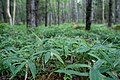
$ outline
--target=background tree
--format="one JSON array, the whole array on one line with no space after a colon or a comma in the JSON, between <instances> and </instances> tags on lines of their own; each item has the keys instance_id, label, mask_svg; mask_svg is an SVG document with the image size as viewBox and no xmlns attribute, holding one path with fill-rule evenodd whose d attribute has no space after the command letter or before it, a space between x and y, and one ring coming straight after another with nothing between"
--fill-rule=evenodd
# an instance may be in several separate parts
<instances>
[{"instance_id":1,"label":"background tree","mask_svg":"<svg viewBox=\"0 0 120 80\"><path fill-rule=\"evenodd\" d=\"M86 30L90 30L91 24L92 23L91 18L92 6L92 0L87 0L86 3Z\"/></svg>"},{"instance_id":2,"label":"background tree","mask_svg":"<svg viewBox=\"0 0 120 80\"><path fill-rule=\"evenodd\" d=\"M114 1L110 0L109 1L109 12L108 17L109 15L108 20L108 27L112 27L112 2Z\"/></svg>"}]
</instances>

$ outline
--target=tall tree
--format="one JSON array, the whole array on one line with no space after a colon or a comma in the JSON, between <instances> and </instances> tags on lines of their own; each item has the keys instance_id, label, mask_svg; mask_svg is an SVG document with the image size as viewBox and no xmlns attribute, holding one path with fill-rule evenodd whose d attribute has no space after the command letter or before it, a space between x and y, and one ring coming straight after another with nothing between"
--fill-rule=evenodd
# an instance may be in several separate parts
<instances>
[{"instance_id":1,"label":"tall tree","mask_svg":"<svg viewBox=\"0 0 120 80\"><path fill-rule=\"evenodd\" d=\"M119 7L118 8L118 21L120 24L120 0L118 0Z\"/></svg>"},{"instance_id":2,"label":"tall tree","mask_svg":"<svg viewBox=\"0 0 120 80\"><path fill-rule=\"evenodd\" d=\"M13 23L12 22L13 26L15 22L16 10L16 0L14 0L14 4L13 11L13 19L12 17Z\"/></svg>"},{"instance_id":3,"label":"tall tree","mask_svg":"<svg viewBox=\"0 0 120 80\"><path fill-rule=\"evenodd\" d=\"M87 21L86 20L86 0L82 0L82 12L83 22Z\"/></svg>"},{"instance_id":4,"label":"tall tree","mask_svg":"<svg viewBox=\"0 0 120 80\"><path fill-rule=\"evenodd\" d=\"M58 0L58 9L57 7L58 10L57 12L58 16L58 26L60 23L60 0Z\"/></svg>"},{"instance_id":5,"label":"tall tree","mask_svg":"<svg viewBox=\"0 0 120 80\"><path fill-rule=\"evenodd\" d=\"M77 0L72 0L73 4L73 14L72 19L73 17L73 22L78 22L78 15L77 4Z\"/></svg>"},{"instance_id":6,"label":"tall tree","mask_svg":"<svg viewBox=\"0 0 120 80\"><path fill-rule=\"evenodd\" d=\"M5 5L6 7L5 0L1 0L1 4L2 10L1 8L2 12L2 20L3 22L7 22L6 15L6 11L5 7L6 9Z\"/></svg>"},{"instance_id":7,"label":"tall tree","mask_svg":"<svg viewBox=\"0 0 120 80\"><path fill-rule=\"evenodd\" d=\"M114 1L110 0L109 1L109 8L108 21L108 27L111 27L112 25L112 2Z\"/></svg>"},{"instance_id":8,"label":"tall tree","mask_svg":"<svg viewBox=\"0 0 120 80\"><path fill-rule=\"evenodd\" d=\"M27 0L26 5L26 11L27 23L28 28L29 27L36 26L36 23L35 20L36 22L35 17L35 0Z\"/></svg>"},{"instance_id":9,"label":"tall tree","mask_svg":"<svg viewBox=\"0 0 120 80\"><path fill-rule=\"evenodd\" d=\"M35 22L36 26L38 26L40 21L39 20L39 16L40 18L39 14L40 16L39 11L39 0L35 0Z\"/></svg>"},{"instance_id":10,"label":"tall tree","mask_svg":"<svg viewBox=\"0 0 120 80\"><path fill-rule=\"evenodd\" d=\"M48 24L48 0L46 0L45 3L45 26L49 25Z\"/></svg>"},{"instance_id":11,"label":"tall tree","mask_svg":"<svg viewBox=\"0 0 120 80\"><path fill-rule=\"evenodd\" d=\"M86 30L90 30L91 24L92 23L91 18L92 6L92 0L86 0Z\"/></svg>"},{"instance_id":12,"label":"tall tree","mask_svg":"<svg viewBox=\"0 0 120 80\"><path fill-rule=\"evenodd\" d=\"M9 18L9 22L11 26L12 24L12 17L10 13L10 0L7 0L7 14Z\"/></svg>"}]
</instances>

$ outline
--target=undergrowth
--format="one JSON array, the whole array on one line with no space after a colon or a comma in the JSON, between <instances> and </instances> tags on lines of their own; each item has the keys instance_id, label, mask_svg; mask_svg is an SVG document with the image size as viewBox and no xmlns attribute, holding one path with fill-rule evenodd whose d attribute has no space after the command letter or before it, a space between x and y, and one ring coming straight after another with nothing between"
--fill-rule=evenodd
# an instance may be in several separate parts
<instances>
[{"instance_id":1,"label":"undergrowth","mask_svg":"<svg viewBox=\"0 0 120 80\"><path fill-rule=\"evenodd\" d=\"M55 78L59 80L74 80L78 79L83 80L119 80L120 64L120 32L118 31L107 28L106 26L102 24L96 25L92 25L92 27L91 31L86 31L83 29L74 29L69 26L71 25L66 23L59 26L55 25L54 25L47 27L41 26L33 28L27 28L23 25L16 26L10 26L7 24L0 24L0 70L0 74L2 78L6 78L17 80L26 78L39 80L41 78L51 80Z\"/></svg>"}]
</instances>

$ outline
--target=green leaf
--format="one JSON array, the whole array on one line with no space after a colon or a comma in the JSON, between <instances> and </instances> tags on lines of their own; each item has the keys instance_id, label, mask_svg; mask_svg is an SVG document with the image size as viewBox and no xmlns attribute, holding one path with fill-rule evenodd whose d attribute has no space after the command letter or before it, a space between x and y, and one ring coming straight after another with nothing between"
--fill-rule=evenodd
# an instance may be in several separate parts
<instances>
[{"instance_id":1,"label":"green leaf","mask_svg":"<svg viewBox=\"0 0 120 80\"><path fill-rule=\"evenodd\" d=\"M93 65L94 69L100 68L100 66L105 62L103 60L99 60Z\"/></svg>"},{"instance_id":2,"label":"green leaf","mask_svg":"<svg viewBox=\"0 0 120 80\"><path fill-rule=\"evenodd\" d=\"M55 72L62 73L64 73L68 75L73 75L84 76L88 76L88 73L81 73L76 71L63 69L58 69L60 70L56 70Z\"/></svg>"},{"instance_id":3,"label":"green leaf","mask_svg":"<svg viewBox=\"0 0 120 80\"><path fill-rule=\"evenodd\" d=\"M114 74L113 73L109 71L110 72L106 72L115 80L119 80L119 78L115 75L118 73Z\"/></svg>"},{"instance_id":4,"label":"green leaf","mask_svg":"<svg viewBox=\"0 0 120 80\"><path fill-rule=\"evenodd\" d=\"M114 67L112 62L108 56L107 54L106 56L106 52L105 54L102 50L101 53L102 54L109 64L111 64L112 67Z\"/></svg>"},{"instance_id":5,"label":"green leaf","mask_svg":"<svg viewBox=\"0 0 120 80\"><path fill-rule=\"evenodd\" d=\"M69 65L65 68L71 68L71 69L75 68L86 67L90 68L90 66L86 64L73 64Z\"/></svg>"},{"instance_id":6,"label":"green leaf","mask_svg":"<svg viewBox=\"0 0 120 80\"><path fill-rule=\"evenodd\" d=\"M80 39L82 43L84 43L87 47L91 48L91 45L84 40L85 39Z\"/></svg>"},{"instance_id":7,"label":"green leaf","mask_svg":"<svg viewBox=\"0 0 120 80\"><path fill-rule=\"evenodd\" d=\"M115 68L119 63L120 65L120 58L119 58L118 59L117 58L113 64Z\"/></svg>"},{"instance_id":8,"label":"green leaf","mask_svg":"<svg viewBox=\"0 0 120 80\"><path fill-rule=\"evenodd\" d=\"M34 79L35 80L36 72L36 68L35 64L31 61L29 61L28 64L31 72Z\"/></svg>"},{"instance_id":9,"label":"green leaf","mask_svg":"<svg viewBox=\"0 0 120 80\"><path fill-rule=\"evenodd\" d=\"M51 56L51 52L50 54L49 52L45 54L45 63L47 63Z\"/></svg>"},{"instance_id":10,"label":"green leaf","mask_svg":"<svg viewBox=\"0 0 120 80\"><path fill-rule=\"evenodd\" d=\"M99 60L100 58L94 54L90 53L87 54Z\"/></svg>"},{"instance_id":11,"label":"green leaf","mask_svg":"<svg viewBox=\"0 0 120 80\"><path fill-rule=\"evenodd\" d=\"M55 56L56 58L57 56L57 58L60 62L64 64L64 63L61 57L60 56L58 51L51 49L51 54Z\"/></svg>"},{"instance_id":12,"label":"green leaf","mask_svg":"<svg viewBox=\"0 0 120 80\"><path fill-rule=\"evenodd\" d=\"M90 74L89 72L90 76L89 75L90 79L91 80L104 80L104 78L102 74L100 73L98 69L94 69L93 66L90 70Z\"/></svg>"},{"instance_id":13,"label":"green leaf","mask_svg":"<svg viewBox=\"0 0 120 80\"><path fill-rule=\"evenodd\" d=\"M83 46L79 46L81 47L76 50L76 51L80 53L86 52L90 50L90 48L84 45L81 45Z\"/></svg>"},{"instance_id":14,"label":"green leaf","mask_svg":"<svg viewBox=\"0 0 120 80\"><path fill-rule=\"evenodd\" d=\"M11 64L9 65L10 69L10 70L12 73L12 74L16 73L14 72L15 70L15 66Z\"/></svg>"},{"instance_id":15,"label":"green leaf","mask_svg":"<svg viewBox=\"0 0 120 80\"><path fill-rule=\"evenodd\" d=\"M18 66L15 68L15 74L16 74L23 68L26 63L27 62L24 62L22 63Z\"/></svg>"}]
</instances>

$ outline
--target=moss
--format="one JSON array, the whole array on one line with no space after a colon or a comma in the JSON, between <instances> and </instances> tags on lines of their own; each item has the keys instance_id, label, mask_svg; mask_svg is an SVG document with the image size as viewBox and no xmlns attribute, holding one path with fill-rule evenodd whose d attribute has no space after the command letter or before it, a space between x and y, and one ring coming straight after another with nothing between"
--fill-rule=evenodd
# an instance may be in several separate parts
<instances>
[{"instance_id":1,"label":"moss","mask_svg":"<svg viewBox=\"0 0 120 80\"><path fill-rule=\"evenodd\" d=\"M80 25L77 23L72 23L71 26L71 28L78 29L82 29L86 26Z\"/></svg>"},{"instance_id":2,"label":"moss","mask_svg":"<svg viewBox=\"0 0 120 80\"><path fill-rule=\"evenodd\" d=\"M116 25L112 28L115 30L120 30L120 24Z\"/></svg>"}]
</instances>

